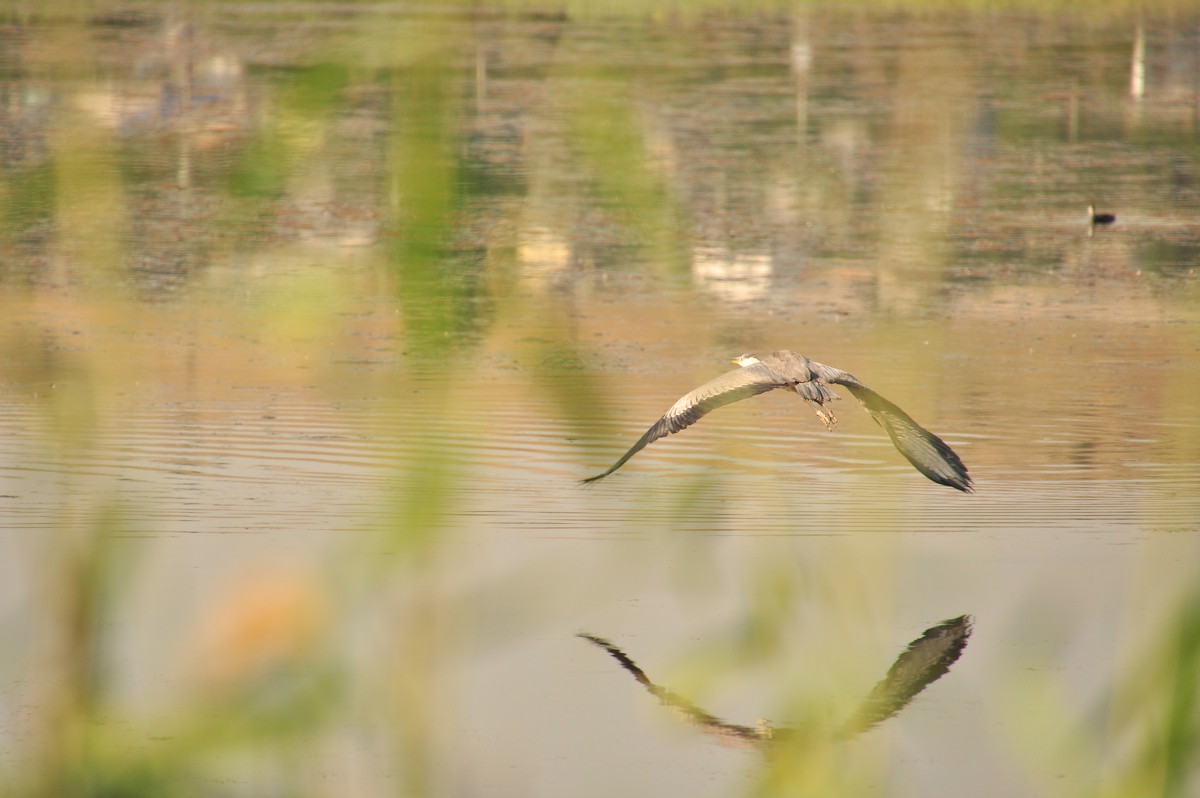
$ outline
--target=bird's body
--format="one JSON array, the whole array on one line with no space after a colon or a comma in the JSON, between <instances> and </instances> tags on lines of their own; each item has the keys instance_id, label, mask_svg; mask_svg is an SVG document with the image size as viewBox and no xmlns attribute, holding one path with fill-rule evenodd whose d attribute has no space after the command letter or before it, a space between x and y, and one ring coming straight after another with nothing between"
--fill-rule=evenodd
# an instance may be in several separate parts
<instances>
[{"instance_id":1,"label":"bird's body","mask_svg":"<svg viewBox=\"0 0 1200 798\"><path fill-rule=\"evenodd\" d=\"M608 470L583 481L592 482L611 474L647 445L667 435L682 431L713 410L739 400L778 388L790 388L811 405L829 429L837 422L833 413L824 406L836 397L827 386L840 385L848 390L887 433L892 442L914 467L932 481L971 493L972 482L967 469L955 452L942 440L918 424L900 408L866 386L851 374L786 350L778 350L763 358L748 354L734 359L740 367L704 384L677 400L655 424Z\"/></svg>"},{"instance_id":2,"label":"bird's body","mask_svg":"<svg viewBox=\"0 0 1200 798\"><path fill-rule=\"evenodd\" d=\"M1116 220L1115 215L1108 213L1096 213L1094 205L1088 205L1088 217L1089 225L1106 225L1113 224Z\"/></svg>"}]
</instances>

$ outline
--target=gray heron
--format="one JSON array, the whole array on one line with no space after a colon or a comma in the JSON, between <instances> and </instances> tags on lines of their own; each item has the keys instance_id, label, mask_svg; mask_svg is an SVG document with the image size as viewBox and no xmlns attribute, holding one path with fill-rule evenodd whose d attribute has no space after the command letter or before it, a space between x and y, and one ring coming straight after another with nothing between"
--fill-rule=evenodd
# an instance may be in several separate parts
<instances>
[{"instance_id":1,"label":"gray heron","mask_svg":"<svg viewBox=\"0 0 1200 798\"><path fill-rule=\"evenodd\" d=\"M949 445L913 420L907 413L848 373L787 350L778 350L761 359L752 354L743 354L734 360L740 367L704 384L677 400L655 424L609 469L581 482L590 483L608 476L646 446L662 437L682 431L713 410L737 401L778 388L792 389L811 406L827 428L832 429L836 422L835 415L824 405L837 397L827 386L839 385L847 389L885 431L898 451L921 473L932 481L969 493L973 490L967 467Z\"/></svg>"}]
</instances>

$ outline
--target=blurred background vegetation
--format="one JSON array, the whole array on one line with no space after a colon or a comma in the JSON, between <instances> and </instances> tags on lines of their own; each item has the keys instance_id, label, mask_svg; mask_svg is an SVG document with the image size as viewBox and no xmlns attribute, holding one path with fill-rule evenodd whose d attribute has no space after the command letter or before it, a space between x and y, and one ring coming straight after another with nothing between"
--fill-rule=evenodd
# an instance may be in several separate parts
<instances>
[{"instance_id":1,"label":"blurred background vegetation","mask_svg":"<svg viewBox=\"0 0 1200 798\"><path fill-rule=\"evenodd\" d=\"M978 735L1024 795L1183 796L1196 793L1200 603L1194 588L1200 426L1196 425L1200 164L1197 158L1198 15L1187 3L868 3L834 7L785 3L392 5L10 3L0 14L0 386L4 640L0 786L11 795L429 795L550 791L577 780L580 794L618 792L608 747L553 781L539 738L580 749L607 731L529 663L561 645L559 668L607 674L572 637L581 623L618 618L600 608L624 580L657 580L702 620L687 630L643 627L682 693L719 696L732 672L764 675L734 695L815 726L853 706L898 645L945 616L976 612L987 667L955 695L1012 711ZM816 343L811 355L909 391L900 403L968 443L967 459L984 477L977 514L879 467L872 430L846 436L856 450L796 462L788 413L732 416L737 436L701 438L743 482L678 455L674 488L630 479L617 495L575 488L675 398L742 350ZM969 591L899 624L892 604L922 613L988 558L962 551L944 569L946 588L904 587L907 537L857 536L861 530L979 532L1002 546L1046 525L1077 539L1066 562L1101 558L1082 535L1108 522L1126 544L1121 597L1139 596L1083 690L1055 668L1072 636L1067 619L1017 587L1009 627L1032 627L1045 648L1013 652ZM853 748L805 737L782 754L728 766L708 791L778 795L903 795L884 743ZM511 740L474 739L468 705L520 689L487 668L520 647L535 709L513 711ZM723 535L842 535L822 549L750 547L725 562ZM1112 237L1082 236L1083 207L1091 200L1120 207ZM709 603L731 567L740 568L719 613ZM940 764L960 749L904 753ZM668 760L630 769L643 779Z\"/></svg>"}]
</instances>

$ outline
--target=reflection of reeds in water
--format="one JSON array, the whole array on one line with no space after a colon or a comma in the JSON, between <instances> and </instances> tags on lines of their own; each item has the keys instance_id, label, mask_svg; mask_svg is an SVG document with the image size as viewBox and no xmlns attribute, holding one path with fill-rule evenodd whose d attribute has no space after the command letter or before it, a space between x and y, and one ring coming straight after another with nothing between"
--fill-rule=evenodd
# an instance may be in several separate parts
<instances>
[{"instance_id":1,"label":"reflection of reeds in water","mask_svg":"<svg viewBox=\"0 0 1200 798\"><path fill-rule=\"evenodd\" d=\"M835 739L848 739L866 731L902 710L927 686L946 674L965 649L972 630L972 617L963 615L930 628L908 646L853 714L834 734ZM793 737L797 729L776 728L761 720L752 726L729 723L703 710L688 700L652 682L628 655L607 640L588 634L577 635L606 650L654 696L704 731L715 736L724 743L741 746L771 743Z\"/></svg>"}]
</instances>

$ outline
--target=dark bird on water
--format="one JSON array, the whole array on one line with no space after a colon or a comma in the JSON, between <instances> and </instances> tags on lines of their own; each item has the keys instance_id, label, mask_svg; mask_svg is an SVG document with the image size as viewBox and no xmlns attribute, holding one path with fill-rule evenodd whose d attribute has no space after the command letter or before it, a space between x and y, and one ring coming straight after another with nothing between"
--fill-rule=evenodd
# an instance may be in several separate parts
<instances>
[{"instance_id":1,"label":"dark bird on water","mask_svg":"<svg viewBox=\"0 0 1200 798\"><path fill-rule=\"evenodd\" d=\"M1095 206L1090 204L1088 207L1088 219L1090 225L1108 225L1116 222L1116 216L1109 213L1095 213Z\"/></svg>"},{"instance_id":2,"label":"dark bird on water","mask_svg":"<svg viewBox=\"0 0 1200 798\"><path fill-rule=\"evenodd\" d=\"M740 367L704 384L682 397L609 469L582 482L593 482L611 474L647 445L665 436L685 429L713 410L737 401L778 388L791 388L811 406L827 428L832 429L837 420L825 404L838 397L825 386L839 385L847 389L885 431L898 451L921 473L934 482L968 492L973 490L967 468L948 444L921 426L899 407L866 386L851 374L786 350L779 350L761 359L752 354L744 354L734 360Z\"/></svg>"}]
</instances>

